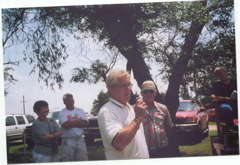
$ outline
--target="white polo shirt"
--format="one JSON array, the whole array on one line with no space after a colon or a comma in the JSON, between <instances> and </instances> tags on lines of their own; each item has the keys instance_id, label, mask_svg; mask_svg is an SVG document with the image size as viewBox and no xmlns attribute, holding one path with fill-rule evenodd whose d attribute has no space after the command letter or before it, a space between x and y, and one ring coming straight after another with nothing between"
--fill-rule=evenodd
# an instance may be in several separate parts
<instances>
[{"instance_id":1,"label":"white polo shirt","mask_svg":"<svg viewBox=\"0 0 240 165\"><path fill-rule=\"evenodd\" d=\"M134 110L133 110L132 106L128 104L127 106L126 106L111 98L110 98L108 103L107 103L100 109L98 117L98 121L101 134L103 142L103 144L105 148L106 159L108 160L125 159L138 159L149 158L149 155L143 129L143 125L141 124L135 136L132 140L125 148L123 151L117 151L112 145L112 141L120 129L122 129L126 127L134 120L135 116Z\"/></svg>"}]
</instances>

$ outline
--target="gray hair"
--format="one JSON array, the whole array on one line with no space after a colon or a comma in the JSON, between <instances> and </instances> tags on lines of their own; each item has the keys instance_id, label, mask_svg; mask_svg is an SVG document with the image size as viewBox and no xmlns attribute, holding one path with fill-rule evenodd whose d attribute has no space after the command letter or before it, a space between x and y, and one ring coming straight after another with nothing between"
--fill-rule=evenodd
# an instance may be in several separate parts
<instances>
[{"instance_id":1,"label":"gray hair","mask_svg":"<svg viewBox=\"0 0 240 165\"><path fill-rule=\"evenodd\" d=\"M105 81L107 87L110 87L115 85L118 78L123 77L130 77L129 71L128 73L127 71L120 69L114 69L116 70L112 70L109 74L106 79L106 83Z\"/></svg>"}]
</instances>

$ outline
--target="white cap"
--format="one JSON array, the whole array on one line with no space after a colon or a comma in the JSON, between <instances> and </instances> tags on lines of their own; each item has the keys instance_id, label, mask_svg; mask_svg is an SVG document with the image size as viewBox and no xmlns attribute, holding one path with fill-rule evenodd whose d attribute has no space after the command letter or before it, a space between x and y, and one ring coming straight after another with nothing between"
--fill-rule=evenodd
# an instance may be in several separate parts
<instances>
[{"instance_id":1,"label":"white cap","mask_svg":"<svg viewBox=\"0 0 240 165\"><path fill-rule=\"evenodd\" d=\"M63 99L64 101L67 97L68 96L74 96L72 94L68 93L67 93L63 95Z\"/></svg>"},{"instance_id":2,"label":"white cap","mask_svg":"<svg viewBox=\"0 0 240 165\"><path fill-rule=\"evenodd\" d=\"M141 87L141 89L142 91L147 90L156 90L156 87L153 81L149 80L145 81L144 81Z\"/></svg>"}]
</instances>

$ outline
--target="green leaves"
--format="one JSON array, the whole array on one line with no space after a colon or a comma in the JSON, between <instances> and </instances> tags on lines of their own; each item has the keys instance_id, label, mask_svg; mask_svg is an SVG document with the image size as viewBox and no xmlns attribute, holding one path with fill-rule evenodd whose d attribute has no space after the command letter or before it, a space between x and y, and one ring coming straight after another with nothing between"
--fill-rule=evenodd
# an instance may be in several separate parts
<instances>
[{"instance_id":1,"label":"green leaves","mask_svg":"<svg viewBox=\"0 0 240 165\"><path fill-rule=\"evenodd\" d=\"M94 83L96 83L100 81L105 81L107 72L108 72L108 67L103 63L99 61L101 60L97 60L91 64L90 68L81 68L83 69L78 68L74 68L72 73L72 77L70 81L70 82L81 83L88 82L89 84Z\"/></svg>"},{"instance_id":2,"label":"green leaves","mask_svg":"<svg viewBox=\"0 0 240 165\"><path fill-rule=\"evenodd\" d=\"M199 93L206 94L207 88L213 80L202 82L201 80L208 79L210 71L217 65L224 65L236 74L235 41L235 33L234 21L233 0L208 0L208 4L204 1L149 3L121 4L55 7L41 8L3 9L3 44L5 49L13 45L20 44L25 46L24 55L24 60L33 67L31 73L37 72L39 76L39 81L44 81L47 86L54 86L56 82L60 89L64 81L63 76L59 72L64 67L66 60L69 56L68 51L68 46L70 43L67 37L73 35L82 43L91 38L94 43L103 45L110 50L112 54L107 55L113 59L110 63L105 60L97 60L99 55L94 56L94 62L87 67L79 66L73 69L72 76L70 82L81 83L85 82L92 83L96 83L99 81L104 81L106 74L114 65L116 61L116 56L115 51L117 51L128 60L129 68L134 69L136 78L139 84L150 75L147 63L150 65L155 62L159 73L166 80L173 74L174 70L178 73L185 74L184 76L177 77L179 83L180 79L182 84L190 89L194 89L192 84L195 80L192 73L197 73L197 84ZM84 47L79 44L79 55L83 51ZM182 89L183 92L189 92L188 90ZM80 33L82 37L76 35ZM199 54L195 58L194 54Z\"/></svg>"},{"instance_id":3,"label":"green leaves","mask_svg":"<svg viewBox=\"0 0 240 165\"><path fill-rule=\"evenodd\" d=\"M94 100L93 103L93 107L91 111L91 114L97 114L102 106L106 103L107 103L110 97L110 96L109 94L102 91L101 90L97 97L98 98Z\"/></svg>"}]
</instances>

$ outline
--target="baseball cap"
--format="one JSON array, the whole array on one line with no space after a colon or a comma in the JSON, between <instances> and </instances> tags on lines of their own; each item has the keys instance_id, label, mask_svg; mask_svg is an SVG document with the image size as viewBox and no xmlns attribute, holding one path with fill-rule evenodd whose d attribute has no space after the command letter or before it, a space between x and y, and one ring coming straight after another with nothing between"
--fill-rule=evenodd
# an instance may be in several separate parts
<instances>
[{"instance_id":1,"label":"baseball cap","mask_svg":"<svg viewBox=\"0 0 240 165\"><path fill-rule=\"evenodd\" d=\"M67 93L63 95L63 99L64 101L67 97L68 96L74 96L72 94L68 93Z\"/></svg>"},{"instance_id":2,"label":"baseball cap","mask_svg":"<svg viewBox=\"0 0 240 165\"><path fill-rule=\"evenodd\" d=\"M216 67L214 71L215 75L217 72L218 71L226 71L226 68L224 67Z\"/></svg>"},{"instance_id":3,"label":"baseball cap","mask_svg":"<svg viewBox=\"0 0 240 165\"><path fill-rule=\"evenodd\" d=\"M142 91L147 90L156 90L156 87L153 81L149 80L145 81L144 81L141 87L141 89Z\"/></svg>"}]
</instances>

